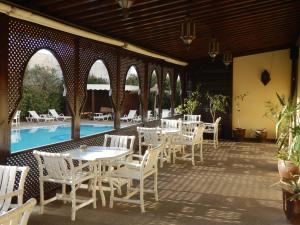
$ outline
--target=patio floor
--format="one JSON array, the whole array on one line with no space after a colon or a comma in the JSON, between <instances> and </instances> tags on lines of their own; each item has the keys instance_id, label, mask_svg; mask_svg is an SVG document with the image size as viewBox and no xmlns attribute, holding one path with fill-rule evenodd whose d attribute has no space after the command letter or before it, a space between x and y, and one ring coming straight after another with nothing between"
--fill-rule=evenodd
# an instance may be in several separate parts
<instances>
[{"instance_id":1,"label":"patio floor","mask_svg":"<svg viewBox=\"0 0 300 225\"><path fill-rule=\"evenodd\" d=\"M174 164L166 164L159 172L159 202L155 202L153 196L148 194L145 196L146 204L146 213L140 213L140 208L136 205L121 203L115 203L113 209L103 208L98 200L98 209L93 209L91 205L77 211L76 222L71 222L70 217L71 208L69 204L65 205L61 202L56 202L48 205L45 209L45 215L38 215L38 205L30 218L29 225L46 225L50 224L61 225L65 224L130 225L146 224L165 225L195 225L203 224L207 225L218 224L268 225L281 225L290 224L285 218L282 208L281 191L270 186L278 180L276 161L275 156L276 147L272 144L221 142L220 147L215 151L211 145L204 145L204 162L192 167L190 162L178 162Z\"/></svg>"}]
</instances>

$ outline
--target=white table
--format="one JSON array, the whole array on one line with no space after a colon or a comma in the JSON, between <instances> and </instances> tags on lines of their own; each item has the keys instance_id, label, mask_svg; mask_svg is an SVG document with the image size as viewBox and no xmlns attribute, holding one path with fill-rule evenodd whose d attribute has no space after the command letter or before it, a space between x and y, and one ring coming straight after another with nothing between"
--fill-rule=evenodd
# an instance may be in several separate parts
<instances>
[{"instance_id":1,"label":"white table","mask_svg":"<svg viewBox=\"0 0 300 225\"><path fill-rule=\"evenodd\" d=\"M101 196L102 202L102 206L105 206L106 204L105 198L104 194L101 180L103 176L102 171L102 161L111 161L119 159L128 155L132 153L131 151L125 148L108 147L96 146L88 146L86 150L83 151L79 149L75 149L68 152L71 158L75 160L84 161L97 161L98 163L98 169L97 167L98 175L98 179L99 191Z\"/></svg>"}]
</instances>

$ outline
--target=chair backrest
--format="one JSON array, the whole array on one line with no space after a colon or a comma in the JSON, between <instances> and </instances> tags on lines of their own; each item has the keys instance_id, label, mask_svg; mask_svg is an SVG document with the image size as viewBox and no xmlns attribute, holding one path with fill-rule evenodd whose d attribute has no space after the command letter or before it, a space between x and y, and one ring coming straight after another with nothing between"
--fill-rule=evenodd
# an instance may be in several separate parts
<instances>
[{"instance_id":1,"label":"chair backrest","mask_svg":"<svg viewBox=\"0 0 300 225\"><path fill-rule=\"evenodd\" d=\"M149 172L149 171L157 168L157 164L159 155L163 149L163 145L162 144L158 146L150 149L146 151L141 162L142 166L143 167L141 167L143 171L141 172L145 173Z\"/></svg>"},{"instance_id":2,"label":"chair backrest","mask_svg":"<svg viewBox=\"0 0 300 225\"><path fill-rule=\"evenodd\" d=\"M214 128L217 132L219 124L221 120L221 117L218 117L215 122L214 124Z\"/></svg>"},{"instance_id":3,"label":"chair backrest","mask_svg":"<svg viewBox=\"0 0 300 225\"><path fill-rule=\"evenodd\" d=\"M195 128L193 137L192 142L194 143L198 143L203 141L203 133L205 129L205 126L199 126Z\"/></svg>"},{"instance_id":4,"label":"chair backrest","mask_svg":"<svg viewBox=\"0 0 300 225\"><path fill-rule=\"evenodd\" d=\"M103 146L107 147L111 147L126 148L131 151L133 151L133 147L135 139L135 136L129 136L113 135L105 134L104 142Z\"/></svg>"},{"instance_id":5,"label":"chair backrest","mask_svg":"<svg viewBox=\"0 0 300 225\"><path fill-rule=\"evenodd\" d=\"M17 190L21 192L18 196L18 205L24 204L23 203L23 197L25 180L29 170L29 167L25 167L9 166L0 165L0 195L5 195ZM11 204L11 198L7 198L7 199L0 201L0 213L5 212L10 208ZM16 180L17 177L19 177L18 182Z\"/></svg>"},{"instance_id":6,"label":"chair backrest","mask_svg":"<svg viewBox=\"0 0 300 225\"><path fill-rule=\"evenodd\" d=\"M160 145L162 143L162 139L161 128L157 127L153 128L143 127L137 127L137 129L139 140L139 147L143 142L143 145L149 145L153 147Z\"/></svg>"},{"instance_id":7,"label":"chair backrest","mask_svg":"<svg viewBox=\"0 0 300 225\"><path fill-rule=\"evenodd\" d=\"M176 128L181 130L182 126L182 120L180 119L177 120L173 119L161 119L161 128Z\"/></svg>"},{"instance_id":8,"label":"chair backrest","mask_svg":"<svg viewBox=\"0 0 300 225\"><path fill-rule=\"evenodd\" d=\"M49 113L54 117L59 117L59 116L56 110L54 109L49 109Z\"/></svg>"},{"instance_id":9,"label":"chair backrest","mask_svg":"<svg viewBox=\"0 0 300 225\"><path fill-rule=\"evenodd\" d=\"M39 119L41 117L35 112L37 111L28 111L30 116L36 119Z\"/></svg>"},{"instance_id":10,"label":"chair backrest","mask_svg":"<svg viewBox=\"0 0 300 225\"><path fill-rule=\"evenodd\" d=\"M33 153L38 162L39 172L40 178L43 177L47 177L47 179L65 180L70 178L70 175L73 175L74 167L72 160L69 154L59 153L51 153L47 152L33 151Z\"/></svg>"},{"instance_id":11,"label":"chair backrest","mask_svg":"<svg viewBox=\"0 0 300 225\"><path fill-rule=\"evenodd\" d=\"M186 121L195 121L200 122L201 120L201 115L184 115L183 120Z\"/></svg>"},{"instance_id":12,"label":"chair backrest","mask_svg":"<svg viewBox=\"0 0 300 225\"><path fill-rule=\"evenodd\" d=\"M15 113L14 118L12 119L16 120L20 118L21 111L19 110L18 109Z\"/></svg>"},{"instance_id":13,"label":"chair backrest","mask_svg":"<svg viewBox=\"0 0 300 225\"><path fill-rule=\"evenodd\" d=\"M24 204L5 213L0 216L0 224L3 225L26 225L28 222L28 220L33 209L36 204L36 200L33 198L29 200Z\"/></svg>"},{"instance_id":14,"label":"chair backrest","mask_svg":"<svg viewBox=\"0 0 300 225\"><path fill-rule=\"evenodd\" d=\"M128 118L132 118L131 119L136 117L137 111L138 110L130 110L128 114Z\"/></svg>"},{"instance_id":15,"label":"chair backrest","mask_svg":"<svg viewBox=\"0 0 300 225\"><path fill-rule=\"evenodd\" d=\"M170 110L166 109L163 109L162 112L162 118L170 117L169 116Z\"/></svg>"}]
</instances>

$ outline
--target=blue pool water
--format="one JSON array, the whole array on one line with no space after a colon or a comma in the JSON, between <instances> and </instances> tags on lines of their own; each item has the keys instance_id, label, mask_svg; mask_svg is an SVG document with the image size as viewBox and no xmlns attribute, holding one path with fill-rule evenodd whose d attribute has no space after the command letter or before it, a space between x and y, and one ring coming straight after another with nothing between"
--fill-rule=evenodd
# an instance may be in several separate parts
<instances>
[{"instance_id":1,"label":"blue pool water","mask_svg":"<svg viewBox=\"0 0 300 225\"><path fill-rule=\"evenodd\" d=\"M38 127L27 129L13 129L11 132L11 149L12 153L24 150L38 147L56 143L71 140L71 129L70 125L56 125L54 126L48 126ZM84 137L104 132L108 131L113 130L113 126L93 125L80 125L80 137Z\"/></svg>"}]
</instances>

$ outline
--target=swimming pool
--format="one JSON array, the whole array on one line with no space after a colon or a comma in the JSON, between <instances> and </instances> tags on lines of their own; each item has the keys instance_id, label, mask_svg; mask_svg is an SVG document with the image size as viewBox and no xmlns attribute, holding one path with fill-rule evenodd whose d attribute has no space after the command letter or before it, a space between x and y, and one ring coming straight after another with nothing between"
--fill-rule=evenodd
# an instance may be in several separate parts
<instances>
[{"instance_id":1,"label":"swimming pool","mask_svg":"<svg viewBox=\"0 0 300 225\"><path fill-rule=\"evenodd\" d=\"M52 144L66 141L71 140L71 125L54 125L52 126L46 126L30 128L18 129L13 129L11 132L11 151L12 153L34 148L38 147ZM113 126L95 125L86 125L80 125L80 137L84 137L92 135L109 131L114 129Z\"/></svg>"}]
</instances>

